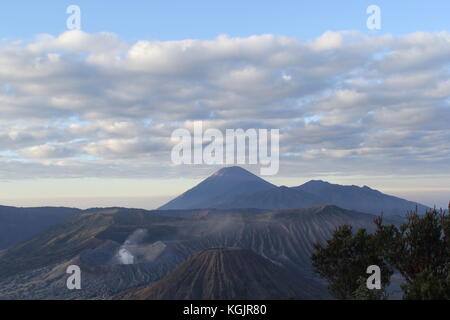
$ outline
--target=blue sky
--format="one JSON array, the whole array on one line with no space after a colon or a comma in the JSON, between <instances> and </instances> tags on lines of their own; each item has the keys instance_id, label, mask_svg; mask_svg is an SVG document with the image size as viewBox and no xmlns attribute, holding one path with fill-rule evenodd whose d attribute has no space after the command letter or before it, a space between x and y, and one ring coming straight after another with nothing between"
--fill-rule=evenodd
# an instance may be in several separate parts
<instances>
[{"instance_id":1,"label":"blue sky","mask_svg":"<svg viewBox=\"0 0 450 320\"><path fill-rule=\"evenodd\" d=\"M189 38L200 39L211 39L220 34L243 37L256 34L279 34L306 39L314 38L328 30L366 30L366 9L369 5L376 4L382 9L382 33L390 33L396 35L419 31L428 31L433 32L447 30L449 25L450 1L443 0L415 1L398 0L394 1L367 1L363 0L329 1L322 0L308 1L291 0L287 1L257 1L253 0L241 1L236 0L220 1L207 0L177 1L150 1L136 0L124 1L90 0L66 1L43 0L35 1L16 0L0 2L0 37L12 39L25 39L34 37L37 33L48 33L56 35L65 31L66 7L72 4L80 6L82 13L82 30L92 33L105 31L112 32L129 41L141 39L158 40L176 40Z\"/></svg>"},{"instance_id":2,"label":"blue sky","mask_svg":"<svg viewBox=\"0 0 450 320\"><path fill-rule=\"evenodd\" d=\"M152 208L191 187L221 167L174 166L170 158L171 134L176 128L192 126L193 121L202 120L206 126L220 129L279 128L282 132L280 173L267 179L276 184L294 186L312 179L327 180L334 183L364 185L430 205L447 206L450 189L450 63L450 1L260 1L113 1L109 0L43 1L0 1L0 205L65 205L86 207L115 205ZM80 6L82 31L66 31L67 8L70 4ZM368 5L378 5L381 10L381 31L369 31L366 26ZM256 174L257 167L248 166Z\"/></svg>"}]
</instances>

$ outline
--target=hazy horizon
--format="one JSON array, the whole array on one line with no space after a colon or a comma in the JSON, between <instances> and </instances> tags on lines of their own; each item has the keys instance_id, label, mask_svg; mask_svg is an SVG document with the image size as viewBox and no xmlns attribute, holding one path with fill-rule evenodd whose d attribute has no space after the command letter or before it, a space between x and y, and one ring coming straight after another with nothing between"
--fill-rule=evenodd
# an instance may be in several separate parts
<instances>
[{"instance_id":1,"label":"hazy horizon","mask_svg":"<svg viewBox=\"0 0 450 320\"><path fill-rule=\"evenodd\" d=\"M193 179L176 179L155 181L142 179L137 180L123 179L113 179L100 182L94 179L73 180L65 185L67 190L63 197L51 198L51 194L60 184L56 181L46 180L46 182L38 180L33 182L23 181L19 188L28 187L27 193L32 195L27 198L10 198L0 197L0 205L23 207L46 206L61 206L85 209L96 207L117 207L140 208L150 210L158 208L196 185L215 172L215 170L201 178ZM386 177L375 180L375 185L369 185L361 181L361 177L357 178L342 177L339 179L331 177L287 178L261 177L278 186L295 187L311 180L323 180L334 184L362 186L366 185L381 192L432 207L447 209L450 198L448 190L444 187L435 189L431 188L426 190L416 189L404 189L397 187L403 183L396 181L390 181L391 188L382 187L382 183L390 180ZM166 186L155 195L146 194L146 190L153 188L155 183ZM122 191L134 187L139 191L137 196L128 196ZM89 198L79 193L74 196L70 195L81 186L84 188L84 193L91 194ZM173 194L162 194L167 187L172 186ZM417 182L417 176L407 180L413 179ZM41 193L44 197L38 197Z\"/></svg>"}]
</instances>

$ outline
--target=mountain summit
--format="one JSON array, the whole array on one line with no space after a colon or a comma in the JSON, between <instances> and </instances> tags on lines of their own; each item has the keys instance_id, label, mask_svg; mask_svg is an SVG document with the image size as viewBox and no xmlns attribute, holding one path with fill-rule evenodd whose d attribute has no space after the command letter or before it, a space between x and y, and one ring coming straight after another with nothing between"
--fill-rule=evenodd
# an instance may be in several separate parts
<instances>
[{"instance_id":1,"label":"mountain summit","mask_svg":"<svg viewBox=\"0 0 450 320\"><path fill-rule=\"evenodd\" d=\"M234 166L230 167L226 167L221 169L213 174L210 178L225 177L231 177L239 179L258 180L265 181L265 180L238 166Z\"/></svg>"},{"instance_id":2,"label":"mountain summit","mask_svg":"<svg viewBox=\"0 0 450 320\"><path fill-rule=\"evenodd\" d=\"M160 208L162 210L205 209L203 208L233 209L251 208L273 210L283 209L304 208L321 205L335 205L346 209L378 215L382 213L389 215L404 215L409 211L416 210L416 205L419 212L423 213L428 207L420 204L382 193L366 186L346 186L334 184L319 180L313 180L297 187L278 187L242 168L234 166L221 169L193 188L189 190Z\"/></svg>"},{"instance_id":3,"label":"mountain summit","mask_svg":"<svg viewBox=\"0 0 450 320\"><path fill-rule=\"evenodd\" d=\"M247 194L276 188L276 186L240 167L235 166L221 169L193 188L189 190L160 208L162 210L181 209L215 208L220 207L219 203L225 203L229 201L237 195Z\"/></svg>"}]
</instances>

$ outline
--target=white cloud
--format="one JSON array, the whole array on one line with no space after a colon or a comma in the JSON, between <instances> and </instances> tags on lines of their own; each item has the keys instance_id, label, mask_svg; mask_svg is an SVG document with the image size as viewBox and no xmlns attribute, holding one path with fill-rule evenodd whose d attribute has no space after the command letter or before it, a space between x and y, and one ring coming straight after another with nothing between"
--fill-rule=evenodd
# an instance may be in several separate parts
<instances>
[{"instance_id":1,"label":"white cloud","mask_svg":"<svg viewBox=\"0 0 450 320\"><path fill-rule=\"evenodd\" d=\"M343 43L343 34L339 32L327 31L322 35L312 42L311 46L316 50L319 51L323 51L337 49L341 47Z\"/></svg>"},{"instance_id":2,"label":"white cloud","mask_svg":"<svg viewBox=\"0 0 450 320\"><path fill-rule=\"evenodd\" d=\"M51 145L45 144L47 145L42 145L30 147L20 151L23 155L32 159L44 159L61 158L65 158L70 157L76 154L76 150L70 148L62 145Z\"/></svg>"},{"instance_id":3,"label":"white cloud","mask_svg":"<svg viewBox=\"0 0 450 320\"><path fill-rule=\"evenodd\" d=\"M212 40L152 41L144 40L127 44L111 33L90 34L80 31L70 31L59 36L41 35L30 43L16 42L2 43L0 50L0 178L18 178L25 175L62 177L73 176L137 176L144 171L147 176L176 173L170 162L170 135L174 129L201 119L210 127L225 128L281 128L283 150L280 174L337 172L386 173L409 174L420 171L434 173L449 169L446 159L450 154L449 100L450 92L450 36L449 32L431 33L418 33L397 37L388 35L372 37L356 32L328 32L311 41L272 35L257 35L245 38L234 38L224 35Z\"/></svg>"}]
</instances>

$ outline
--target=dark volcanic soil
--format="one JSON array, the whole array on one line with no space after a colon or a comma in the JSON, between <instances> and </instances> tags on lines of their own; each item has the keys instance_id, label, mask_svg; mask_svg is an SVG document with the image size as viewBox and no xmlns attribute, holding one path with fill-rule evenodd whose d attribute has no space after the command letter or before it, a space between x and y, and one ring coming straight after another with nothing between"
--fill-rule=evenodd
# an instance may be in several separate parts
<instances>
[{"instance_id":1,"label":"dark volcanic soil","mask_svg":"<svg viewBox=\"0 0 450 320\"><path fill-rule=\"evenodd\" d=\"M164 278L156 283L141 289L131 291L118 298L136 300L154 300L158 299L173 300L212 300L217 299L221 300L240 299L281 299L285 298L312 299L319 297L317 290L309 280L297 277L269 260L249 250L234 248L216 248L199 251L193 255Z\"/></svg>"}]
</instances>

